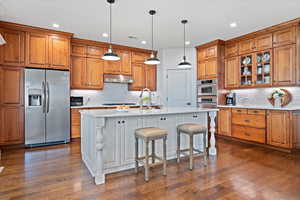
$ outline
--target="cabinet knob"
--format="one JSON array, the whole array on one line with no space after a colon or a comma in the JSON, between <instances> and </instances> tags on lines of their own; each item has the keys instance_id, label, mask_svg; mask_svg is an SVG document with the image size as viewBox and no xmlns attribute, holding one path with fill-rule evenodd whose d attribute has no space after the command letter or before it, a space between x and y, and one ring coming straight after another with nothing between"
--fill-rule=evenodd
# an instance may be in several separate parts
<instances>
[{"instance_id":1,"label":"cabinet knob","mask_svg":"<svg viewBox=\"0 0 300 200\"><path fill-rule=\"evenodd\" d=\"M122 123L120 122L122 121L118 121L118 124Z\"/></svg>"},{"instance_id":2,"label":"cabinet knob","mask_svg":"<svg viewBox=\"0 0 300 200\"><path fill-rule=\"evenodd\" d=\"M245 120L246 123L250 123L250 120Z\"/></svg>"},{"instance_id":3,"label":"cabinet knob","mask_svg":"<svg viewBox=\"0 0 300 200\"><path fill-rule=\"evenodd\" d=\"M122 123L124 124L125 122L123 119Z\"/></svg>"}]
</instances>

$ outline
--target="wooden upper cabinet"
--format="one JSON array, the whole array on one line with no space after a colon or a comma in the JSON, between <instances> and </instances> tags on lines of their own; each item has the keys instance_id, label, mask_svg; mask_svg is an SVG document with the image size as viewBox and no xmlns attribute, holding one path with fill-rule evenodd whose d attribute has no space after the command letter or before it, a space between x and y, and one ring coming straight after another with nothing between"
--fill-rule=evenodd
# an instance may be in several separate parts
<instances>
[{"instance_id":1,"label":"wooden upper cabinet","mask_svg":"<svg viewBox=\"0 0 300 200\"><path fill-rule=\"evenodd\" d=\"M71 59L71 88L74 89L81 89L85 87L83 80L83 73L86 67L86 58L84 57L76 56L72 56Z\"/></svg>"},{"instance_id":2,"label":"wooden upper cabinet","mask_svg":"<svg viewBox=\"0 0 300 200\"><path fill-rule=\"evenodd\" d=\"M198 59L198 62L200 62L204 61L208 59L216 58L218 54L218 47L219 46L216 45L212 46L204 48L198 49L197 55Z\"/></svg>"},{"instance_id":3,"label":"wooden upper cabinet","mask_svg":"<svg viewBox=\"0 0 300 200\"><path fill-rule=\"evenodd\" d=\"M289 45L285 46L279 47L274 48L274 57L273 76L273 85L292 85L296 83L296 46L294 45Z\"/></svg>"},{"instance_id":4,"label":"wooden upper cabinet","mask_svg":"<svg viewBox=\"0 0 300 200\"><path fill-rule=\"evenodd\" d=\"M215 59L210 60L206 61L205 66L205 77L208 78L216 78L217 76L217 60Z\"/></svg>"},{"instance_id":5,"label":"wooden upper cabinet","mask_svg":"<svg viewBox=\"0 0 300 200\"><path fill-rule=\"evenodd\" d=\"M113 52L114 52L120 56L120 60L116 61L109 61L105 60L104 63L104 73L107 74L121 74L122 57L121 52L118 50L114 49ZM107 50L108 49L105 49L105 53Z\"/></svg>"},{"instance_id":6,"label":"wooden upper cabinet","mask_svg":"<svg viewBox=\"0 0 300 200\"><path fill-rule=\"evenodd\" d=\"M225 47L225 56L226 58L236 56L238 55L238 43L234 43L230 44L226 44Z\"/></svg>"},{"instance_id":7,"label":"wooden upper cabinet","mask_svg":"<svg viewBox=\"0 0 300 200\"><path fill-rule=\"evenodd\" d=\"M287 111L268 111L267 122L267 141L269 145L271 145L279 147L289 148L292 146L291 141L291 126L290 113Z\"/></svg>"},{"instance_id":8,"label":"wooden upper cabinet","mask_svg":"<svg viewBox=\"0 0 300 200\"><path fill-rule=\"evenodd\" d=\"M49 39L49 54L50 68L55 69L63 69L68 70L70 67L70 44L70 40L67 38L54 36L50 36Z\"/></svg>"},{"instance_id":9,"label":"wooden upper cabinet","mask_svg":"<svg viewBox=\"0 0 300 200\"><path fill-rule=\"evenodd\" d=\"M274 47L282 46L283 45L292 44L296 42L296 27L291 27L289 28L288 28L274 32L273 37L273 43Z\"/></svg>"},{"instance_id":10,"label":"wooden upper cabinet","mask_svg":"<svg viewBox=\"0 0 300 200\"><path fill-rule=\"evenodd\" d=\"M197 71L197 80L201 80L206 78L206 68L205 70L206 66L206 62L198 62Z\"/></svg>"},{"instance_id":11,"label":"wooden upper cabinet","mask_svg":"<svg viewBox=\"0 0 300 200\"><path fill-rule=\"evenodd\" d=\"M205 58L207 59L216 58L218 54L218 50L217 45L209 47L206 49Z\"/></svg>"},{"instance_id":12,"label":"wooden upper cabinet","mask_svg":"<svg viewBox=\"0 0 300 200\"><path fill-rule=\"evenodd\" d=\"M24 125L23 127L24 121L24 107L5 106L1 106L0 109L0 144L6 145L15 144L23 144L24 142Z\"/></svg>"},{"instance_id":13,"label":"wooden upper cabinet","mask_svg":"<svg viewBox=\"0 0 300 200\"><path fill-rule=\"evenodd\" d=\"M98 58L87 58L86 63L86 65L84 73L85 80L85 84L89 86L89 88L98 89L103 89L103 61Z\"/></svg>"},{"instance_id":14,"label":"wooden upper cabinet","mask_svg":"<svg viewBox=\"0 0 300 200\"><path fill-rule=\"evenodd\" d=\"M10 67L2 67L0 70L0 104L15 105L23 105L23 70L22 68Z\"/></svg>"},{"instance_id":15,"label":"wooden upper cabinet","mask_svg":"<svg viewBox=\"0 0 300 200\"><path fill-rule=\"evenodd\" d=\"M130 75L132 74L131 63L131 53L132 52L123 50L119 52L121 53L120 57L121 55L121 74L126 75Z\"/></svg>"},{"instance_id":16,"label":"wooden upper cabinet","mask_svg":"<svg viewBox=\"0 0 300 200\"><path fill-rule=\"evenodd\" d=\"M86 57L87 51L87 47L86 45L80 44L72 43L71 48L71 55L78 56Z\"/></svg>"},{"instance_id":17,"label":"wooden upper cabinet","mask_svg":"<svg viewBox=\"0 0 300 200\"><path fill-rule=\"evenodd\" d=\"M263 35L256 38L255 39L255 49L259 51L260 51L272 48L273 42L273 37L272 33L264 35Z\"/></svg>"},{"instance_id":18,"label":"wooden upper cabinet","mask_svg":"<svg viewBox=\"0 0 300 200\"><path fill-rule=\"evenodd\" d=\"M239 57L231 57L233 58L229 58L225 59L225 88L235 88L239 86Z\"/></svg>"},{"instance_id":19,"label":"wooden upper cabinet","mask_svg":"<svg viewBox=\"0 0 300 200\"><path fill-rule=\"evenodd\" d=\"M0 29L0 32L6 41L6 44L0 47L0 64L16 66L24 66L25 62L25 33L21 31L10 30L4 29Z\"/></svg>"},{"instance_id":20,"label":"wooden upper cabinet","mask_svg":"<svg viewBox=\"0 0 300 200\"><path fill-rule=\"evenodd\" d=\"M231 109L223 109L222 107L218 113L218 134L220 135L231 136Z\"/></svg>"},{"instance_id":21,"label":"wooden upper cabinet","mask_svg":"<svg viewBox=\"0 0 300 200\"><path fill-rule=\"evenodd\" d=\"M156 87L157 83L156 85L157 77L157 67L155 66L145 66L145 77L146 83L145 87L151 90L152 91L156 91Z\"/></svg>"},{"instance_id":22,"label":"wooden upper cabinet","mask_svg":"<svg viewBox=\"0 0 300 200\"><path fill-rule=\"evenodd\" d=\"M133 51L132 54L132 63L135 63L144 64L145 60L149 58L150 56L150 54L144 53Z\"/></svg>"},{"instance_id":23,"label":"wooden upper cabinet","mask_svg":"<svg viewBox=\"0 0 300 200\"><path fill-rule=\"evenodd\" d=\"M25 60L27 68L28 67L43 68L47 68L49 64L49 52L48 54L49 48L49 39L48 35L37 33L33 33L27 32L26 35L26 56Z\"/></svg>"},{"instance_id":24,"label":"wooden upper cabinet","mask_svg":"<svg viewBox=\"0 0 300 200\"><path fill-rule=\"evenodd\" d=\"M204 49L199 49L197 52L198 63L200 61L201 62L205 60L206 58L206 50Z\"/></svg>"},{"instance_id":25,"label":"wooden upper cabinet","mask_svg":"<svg viewBox=\"0 0 300 200\"><path fill-rule=\"evenodd\" d=\"M104 53L104 49L102 47L92 46L87 46L86 54L87 56L88 57L101 59L101 57L102 57Z\"/></svg>"},{"instance_id":26,"label":"wooden upper cabinet","mask_svg":"<svg viewBox=\"0 0 300 200\"><path fill-rule=\"evenodd\" d=\"M244 54L250 53L254 51L255 49L255 40L253 39L249 39L241 41L239 43L239 55Z\"/></svg>"},{"instance_id":27,"label":"wooden upper cabinet","mask_svg":"<svg viewBox=\"0 0 300 200\"><path fill-rule=\"evenodd\" d=\"M145 74L144 70L145 65L141 64L132 64L132 77L134 82L131 84L129 84L129 89L132 90L140 90L144 88L145 86Z\"/></svg>"}]
</instances>

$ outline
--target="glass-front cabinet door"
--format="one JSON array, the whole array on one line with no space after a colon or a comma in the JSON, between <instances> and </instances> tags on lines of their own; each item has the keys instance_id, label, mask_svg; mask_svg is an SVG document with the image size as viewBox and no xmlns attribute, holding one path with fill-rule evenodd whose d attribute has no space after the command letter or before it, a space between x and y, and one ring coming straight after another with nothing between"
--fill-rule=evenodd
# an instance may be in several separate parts
<instances>
[{"instance_id":1,"label":"glass-front cabinet door","mask_svg":"<svg viewBox=\"0 0 300 200\"><path fill-rule=\"evenodd\" d=\"M255 53L255 79L254 81L256 86L267 86L271 85L272 81L272 75L271 77L272 71L272 51L270 50L266 50L264 51Z\"/></svg>"},{"instance_id":2,"label":"glass-front cabinet door","mask_svg":"<svg viewBox=\"0 0 300 200\"><path fill-rule=\"evenodd\" d=\"M246 55L240 56L240 87L251 87L253 84L254 76L253 78L254 66L255 66L254 59L254 54L248 54Z\"/></svg>"}]
</instances>

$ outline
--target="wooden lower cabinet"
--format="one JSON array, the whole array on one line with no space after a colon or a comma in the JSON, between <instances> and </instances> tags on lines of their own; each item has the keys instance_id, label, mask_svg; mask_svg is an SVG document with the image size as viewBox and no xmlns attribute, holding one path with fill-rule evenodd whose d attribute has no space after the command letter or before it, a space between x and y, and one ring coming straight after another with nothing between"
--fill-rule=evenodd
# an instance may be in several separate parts
<instances>
[{"instance_id":1,"label":"wooden lower cabinet","mask_svg":"<svg viewBox=\"0 0 300 200\"><path fill-rule=\"evenodd\" d=\"M266 133L265 129L254 128L245 126L233 125L232 128L232 137L234 137L245 140L252 141L265 144L264 143L266 142Z\"/></svg>"},{"instance_id":2,"label":"wooden lower cabinet","mask_svg":"<svg viewBox=\"0 0 300 200\"><path fill-rule=\"evenodd\" d=\"M79 114L80 109L73 109L75 108L71 109L71 137L72 139L76 138L80 138L80 131L81 127L80 123L81 125L80 118L80 112Z\"/></svg>"},{"instance_id":3,"label":"wooden lower cabinet","mask_svg":"<svg viewBox=\"0 0 300 200\"><path fill-rule=\"evenodd\" d=\"M220 111L218 113L218 134L221 135L227 136L231 136L231 109L220 109Z\"/></svg>"},{"instance_id":4,"label":"wooden lower cabinet","mask_svg":"<svg viewBox=\"0 0 300 200\"><path fill-rule=\"evenodd\" d=\"M6 106L0 106L0 145L22 144L24 143L24 107Z\"/></svg>"},{"instance_id":5,"label":"wooden lower cabinet","mask_svg":"<svg viewBox=\"0 0 300 200\"><path fill-rule=\"evenodd\" d=\"M300 111L269 110L245 109L237 109L221 108L218 114L218 134L222 136L229 136L243 140L264 144L271 147L276 147L280 149L284 149L288 151L292 151L296 149L300 149Z\"/></svg>"},{"instance_id":6,"label":"wooden lower cabinet","mask_svg":"<svg viewBox=\"0 0 300 200\"><path fill-rule=\"evenodd\" d=\"M290 113L289 111L268 111L268 115L267 119L268 123L267 129L268 133L268 144L270 145L287 148L292 148L292 123Z\"/></svg>"}]
</instances>

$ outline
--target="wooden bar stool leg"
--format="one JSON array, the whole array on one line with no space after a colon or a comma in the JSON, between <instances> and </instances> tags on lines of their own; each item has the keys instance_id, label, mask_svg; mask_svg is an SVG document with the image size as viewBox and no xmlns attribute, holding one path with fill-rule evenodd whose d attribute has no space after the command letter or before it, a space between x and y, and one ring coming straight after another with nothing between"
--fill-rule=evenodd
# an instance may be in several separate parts
<instances>
[{"instance_id":1,"label":"wooden bar stool leg","mask_svg":"<svg viewBox=\"0 0 300 200\"><path fill-rule=\"evenodd\" d=\"M166 150L167 152L166 147L167 143L166 145L167 137L164 137L163 140L163 175L166 175L166 171L167 159Z\"/></svg>"},{"instance_id":2,"label":"wooden bar stool leg","mask_svg":"<svg viewBox=\"0 0 300 200\"><path fill-rule=\"evenodd\" d=\"M177 163L180 163L180 141L181 143L180 138L180 132L177 128Z\"/></svg>"},{"instance_id":3,"label":"wooden bar stool leg","mask_svg":"<svg viewBox=\"0 0 300 200\"><path fill-rule=\"evenodd\" d=\"M145 160L145 167L144 165L145 171L145 181L148 181L149 179L149 142L150 141L146 140L146 145Z\"/></svg>"},{"instance_id":4,"label":"wooden bar stool leg","mask_svg":"<svg viewBox=\"0 0 300 200\"><path fill-rule=\"evenodd\" d=\"M138 160L139 153L138 146L138 139L139 138L135 137L135 172L138 173L138 169L139 165Z\"/></svg>"},{"instance_id":5,"label":"wooden bar stool leg","mask_svg":"<svg viewBox=\"0 0 300 200\"><path fill-rule=\"evenodd\" d=\"M152 140L152 163L155 163L155 140Z\"/></svg>"},{"instance_id":6,"label":"wooden bar stool leg","mask_svg":"<svg viewBox=\"0 0 300 200\"><path fill-rule=\"evenodd\" d=\"M193 148L194 144L193 143L193 138L194 140L192 133L190 136L190 140L189 155L190 153L189 158L190 156L189 161L189 167L191 171L193 168Z\"/></svg>"},{"instance_id":7,"label":"wooden bar stool leg","mask_svg":"<svg viewBox=\"0 0 300 200\"><path fill-rule=\"evenodd\" d=\"M207 139L207 134L205 134L207 133L203 134L203 142L204 148L203 146L204 159L205 163L204 163L206 167L207 165L207 146L206 148L207 144L207 141L206 143Z\"/></svg>"}]
</instances>

